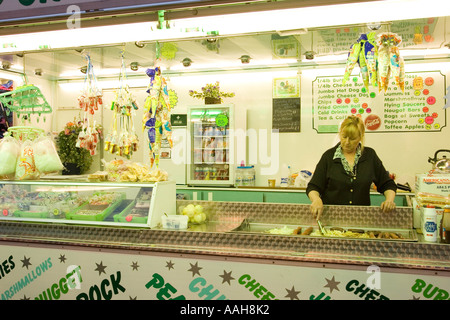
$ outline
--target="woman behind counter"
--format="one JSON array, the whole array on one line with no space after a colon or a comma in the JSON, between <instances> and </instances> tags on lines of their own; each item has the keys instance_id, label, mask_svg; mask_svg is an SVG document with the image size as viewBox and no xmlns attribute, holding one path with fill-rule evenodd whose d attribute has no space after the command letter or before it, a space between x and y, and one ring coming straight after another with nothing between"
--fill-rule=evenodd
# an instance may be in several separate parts
<instances>
[{"instance_id":1,"label":"woman behind counter","mask_svg":"<svg viewBox=\"0 0 450 320\"><path fill-rule=\"evenodd\" d=\"M384 194L386 200L381 204L381 208L385 213L395 209L394 200L397 188L396 184L390 177L374 149L364 146L365 127L361 118L356 116L349 116L342 122L339 132L340 143L324 152L307 187L306 192L311 202L310 210L314 217L319 219L323 211L324 204L331 205L370 205L370 188L373 182L380 193Z\"/></svg>"}]
</instances>

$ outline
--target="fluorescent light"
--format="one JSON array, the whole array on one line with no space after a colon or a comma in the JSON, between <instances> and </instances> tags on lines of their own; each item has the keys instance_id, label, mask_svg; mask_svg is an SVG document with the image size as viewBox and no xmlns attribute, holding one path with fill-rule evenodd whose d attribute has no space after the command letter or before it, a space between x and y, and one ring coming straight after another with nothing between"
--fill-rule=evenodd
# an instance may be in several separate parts
<instances>
[{"instance_id":1,"label":"fluorescent light","mask_svg":"<svg viewBox=\"0 0 450 320\"><path fill-rule=\"evenodd\" d=\"M35 33L0 36L0 53L87 46L138 41L149 41L183 39L208 36L208 32L216 31L222 36L236 35L259 32L278 32L318 27L367 23L378 21L392 21L433 17L450 16L450 7L447 0L386 0L366 2L277 10L180 19L171 21L171 29L157 29L157 22L148 22L98 27L71 29Z\"/></svg>"},{"instance_id":2,"label":"fluorescent light","mask_svg":"<svg viewBox=\"0 0 450 320\"><path fill-rule=\"evenodd\" d=\"M152 40L165 40L205 36L206 34L202 31L186 31L178 28L161 30L157 29L155 22L146 22L142 23L137 23L107 26L84 28L79 28L42 32L12 35L0 36L0 53L5 52L32 51L46 49L56 49L100 45Z\"/></svg>"},{"instance_id":3,"label":"fluorescent light","mask_svg":"<svg viewBox=\"0 0 450 320\"><path fill-rule=\"evenodd\" d=\"M323 6L288 9L221 15L210 17L202 17L174 20L176 25L186 27L200 25L205 31L218 31L221 36L242 34L254 32L270 32L294 30L318 27L357 24L364 24L376 21L391 21L433 17L450 16L450 7L447 0L385 0L383 1L376 1Z\"/></svg>"},{"instance_id":4,"label":"fluorescent light","mask_svg":"<svg viewBox=\"0 0 450 320\"><path fill-rule=\"evenodd\" d=\"M404 57L421 56L431 58L431 57L442 56L450 55L450 48L446 47L442 47L444 48L432 49L401 49L400 52L401 56Z\"/></svg>"},{"instance_id":5,"label":"fluorescent light","mask_svg":"<svg viewBox=\"0 0 450 320\"><path fill-rule=\"evenodd\" d=\"M197 64L193 64L189 67L185 67L181 64L172 66L170 67L170 71L190 71L207 70L228 69L230 70L243 69L251 67L265 67L288 66L289 64L293 64L298 63L298 59L291 59L269 60L256 60L252 59L249 63L244 64L243 65L239 58L234 61L220 61L213 63Z\"/></svg>"}]
</instances>

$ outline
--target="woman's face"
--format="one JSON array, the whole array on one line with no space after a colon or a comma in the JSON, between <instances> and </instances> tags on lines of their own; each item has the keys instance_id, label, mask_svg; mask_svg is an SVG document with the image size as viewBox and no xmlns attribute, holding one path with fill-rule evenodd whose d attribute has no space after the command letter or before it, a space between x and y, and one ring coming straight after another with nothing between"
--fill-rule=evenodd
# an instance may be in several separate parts
<instances>
[{"instance_id":1,"label":"woman's face","mask_svg":"<svg viewBox=\"0 0 450 320\"><path fill-rule=\"evenodd\" d=\"M345 132L341 132L340 135L340 142L342 150L347 153L351 153L355 151L361 140L361 137L359 133L355 133L351 134Z\"/></svg>"}]
</instances>

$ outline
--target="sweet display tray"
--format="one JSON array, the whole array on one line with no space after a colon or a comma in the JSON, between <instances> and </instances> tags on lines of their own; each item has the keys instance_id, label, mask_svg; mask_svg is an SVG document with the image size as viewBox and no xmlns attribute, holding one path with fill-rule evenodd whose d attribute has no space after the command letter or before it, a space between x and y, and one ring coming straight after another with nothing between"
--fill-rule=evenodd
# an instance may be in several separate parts
<instances>
[{"instance_id":1,"label":"sweet display tray","mask_svg":"<svg viewBox=\"0 0 450 320\"><path fill-rule=\"evenodd\" d=\"M13 215L17 217L28 218L48 218L50 214L48 211L42 211L36 212L30 211L26 211L16 210L18 211L14 211Z\"/></svg>"},{"instance_id":2,"label":"sweet display tray","mask_svg":"<svg viewBox=\"0 0 450 320\"><path fill-rule=\"evenodd\" d=\"M88 201L87 201L79 207L72 211L66 214L66 219L79 220L98 221L102 221L110 215L121 203L125 199L125 194L121 194L117 199L117 200L112 203L108 206L94 206L90 205ZM92 212L88 214L82 213L88 211Z\"/></svg>"},{"instance_id":3,"label":"sweet display tray","mask_svg":"<svg viewBox=\"0 0 450 320\"><path fill-rule=\"evenodd\" d=\"M136 200L135 200L133 201L132 201L126 206L124 210L122 210L119 214L115 214L114 217L114 221L117 222L123 222L128 223L126 222L139 223L147 223L148 218L148 214L149 208L144 208L136 207ZM132 212L135 208L140 211L145 211L147 215L133 215Z\"/></svg>"},{"instance_id":4,"label":"sweet display tray","mask_svg":"<svg viewBox=\"0 0 450 320\"><path fill-rule=\"evenodd\" d=\"M335 239L337 238L357 240L390 241L402 241L417 242L418 240L417 232L413 229L395 229L377 228L345 227L324 227L326 234L322 235L318 234L319 226L301 225L296 225L255 223L249 222L245 219L238 227L231 230L233 232L251 234L263 234L279 236L308 237L315 237ZM285 231L289 229L298 229L296 228L301 227L302 232L312 226L312 230L309 235L281 233L272 233L275 231ZM369 234L375 237L360 237L344 236L346 231L351 231L351 234Z\"/></svg>"}]
</instances>

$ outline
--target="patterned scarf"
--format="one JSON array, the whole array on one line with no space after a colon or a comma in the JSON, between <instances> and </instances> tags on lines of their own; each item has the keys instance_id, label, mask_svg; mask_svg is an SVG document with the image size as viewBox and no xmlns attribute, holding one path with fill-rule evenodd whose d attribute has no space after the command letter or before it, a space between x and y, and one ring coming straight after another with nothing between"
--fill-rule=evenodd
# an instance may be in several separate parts
<instances>
[{"instance_id":1,"label":"patterned scarf","mask_svg":"<svg viewBox=\"0 0 450 320\"><path fill-rule=\"evenodd\" d=\"M356 150L355 159L353 168L351 168L351 167L344 155L341 146L339 145L335 152L333 159L339 158L340 159L345 170L348 174L352 176L356 176L356 169L359 158L360 160L361 154L361 145L358 145L358 146Z\"/></svg>"}]
</instances>

